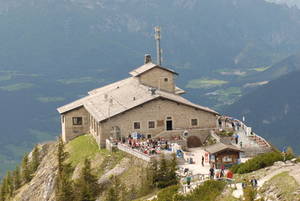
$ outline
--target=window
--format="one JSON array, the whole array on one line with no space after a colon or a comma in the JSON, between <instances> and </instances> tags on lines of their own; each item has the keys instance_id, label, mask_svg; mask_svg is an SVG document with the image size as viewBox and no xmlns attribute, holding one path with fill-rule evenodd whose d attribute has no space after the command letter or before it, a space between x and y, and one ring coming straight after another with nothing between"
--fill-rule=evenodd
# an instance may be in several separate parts
<instances>
[{"instance_id":1,"label":"window","mask_svg":"<svg viewBox=\"0 0 300 201\"><path fill-rule=\"evenodd\" d=\"M73 125L82 125L83 121L82 122L82 117L73 117Z\"/></svg>"},{"instance_id":2,"label":"window","mask_svg":"<svg viewBox=\"0 0 300 201\"><path fill-rule=\"evenodd\" d=\"M232 162L232 158L229 156L224 156L223 158L223 162Z\"/></svg>"},{"instance_id":3,"label":"window","mask_svg":"<svg viewBox=\"0 0 300 201\"><path fill-rule=\"evenodd\" d=\"M61 119L62 123L66 122L65 121L65 116L63 115L62 114Z\"/></svg>"},{"instance_id":4,"label":"window","mask_svg":"<svg viewBox=\"0 0 300 201\"><path fill-rule=\"evenodd\" d=\"M135 129L140 129L141 127L140 122L134 122L134 126L133 124L134 128Z\"/></svg>"},{"instance_id":5,"label":"window","mask_svg":"<svg viewBox=\"0 0 300 201\"><path fill-rule=\"evenodd\" d=\"M164 81L167 82L168 82L168 78L164 78Z\"/></svg>"},{"instance_id":6,"label":"window","mask_svg":"<svg viewBox=\"0 0 300 201\"><path fill-rule=\"evenodd\" d=\"M191 119L191 125L193 126L197 126L198 124L198 119Z\"/></svg>"},{"instance_id":7,"label":"window","mask_svg":"<svg viewBox=\"0 0 300 201\"><path fill-rule=\"evenodd\" d=\"M155 121L149 121L148 124L148 128L155 128Z\"/></svg>"}]
</instances>

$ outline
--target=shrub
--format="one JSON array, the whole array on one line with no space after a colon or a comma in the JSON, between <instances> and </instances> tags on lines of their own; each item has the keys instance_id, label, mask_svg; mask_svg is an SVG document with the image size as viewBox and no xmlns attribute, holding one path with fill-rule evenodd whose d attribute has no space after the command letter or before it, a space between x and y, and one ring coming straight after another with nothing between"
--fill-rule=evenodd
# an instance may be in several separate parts
<instances>
[{"instance_id":1,"label":"shrub","mask_svg":"<svg viewBox=\"0 0 300 201\"><path fill-rule=\"evenodd\" d=\"M262 154L261 154L249 160L244 163L237 165L234 166L230 169L235 173L237 173L242 174L247 173L263 168L273 165L274 162L283 160L283 156L282 153L278 152L270 152ZM290 157L291 156L287 157L290 158Z\"/></svg>"},{"instance_id":2,"label":"shrub","mask_svg":"<svg viewBox=\"0 0 300 201\"><path fill-rule=\"evenodd\" d=\"M163 189L158 193L157 197L157 201L173 201L173 198L177 192L179 188L179 186L178 185L174 185Z\"/></svg>"}]
</instances>

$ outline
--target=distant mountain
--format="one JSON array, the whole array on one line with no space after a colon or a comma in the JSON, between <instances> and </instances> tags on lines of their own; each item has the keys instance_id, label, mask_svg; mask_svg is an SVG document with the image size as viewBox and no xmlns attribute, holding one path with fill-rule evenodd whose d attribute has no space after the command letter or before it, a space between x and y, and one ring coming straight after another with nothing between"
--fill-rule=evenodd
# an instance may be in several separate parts
<instances>
[{"instance_id":1,"label":"distant mountain","mask_svg":"<svg viewBox=\"0 0 300 201\"><path fill-rule=\"evenodd\" d=\"M1 125L0 136L0 170L13 167L18 159L37 142L54 139L60 133L59 118L55 108L81 96L89 90L126 77L129 71L143 63L143 54L149 53L155 54L153 27L159 24L162 28L163 64L176 70L180 75L177 81L179 86L186 88L192 101L213 107L217 102L205 99L201 96L208 91L199 89L199 79L217 76L218 80L203 80L209 83L227 83L223 81L224 75L214 73L222 69L246 69L270 65L300 51L300 13L298 9L266 2L262 0L140 0L11 0L0 0L0 110L4 115L0 116ZM226 93L240 95L236 88L223 91L222 86L216 85L225 95L225 101L221 97L221 102L227 102L232 97Z\"/></svg>"},{"instance_id":2,"label":"distant mountain","mask_svg":"<svg viewBox=\"0 0 300 201\"><path fill-rule=\"evenodd\" d=\"M241 119L243 115L246 117L246 121L249 126L253 127L254 131L255 132L265 137L280 148L291 145L297 153L300 153L299 140L300 142L300 126L299 122L300 106L300 71L295 71L279 78L267 84L244 96L238 101L226 109L227 114Z\"/></svg>"}]
</instances>

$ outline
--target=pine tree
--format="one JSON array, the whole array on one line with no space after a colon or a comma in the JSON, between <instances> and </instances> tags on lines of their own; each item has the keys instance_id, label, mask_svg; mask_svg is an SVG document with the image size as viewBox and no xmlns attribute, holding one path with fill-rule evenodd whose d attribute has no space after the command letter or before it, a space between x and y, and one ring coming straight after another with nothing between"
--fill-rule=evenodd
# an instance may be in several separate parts
<instances>
[{"instance_id":1,"label":"pine tree","mask_svg":"<svg viewBox=\"0 0 300 201\"><path fill-rule=\"evenodd\" d=\"M156 187L157 183L159 179L158 176L158 161L155 159L153 159L147 169L146 176L147 176L147 180L151 181L151 186L149 187Z\"/></svg>"},{"instance_id":2,"label":"pine tree","mask_svg":"<svg viewBox=\"0 0 300 201\"><path fill-rule=\"evenodd\" d=\"M76 200L81 201L95 201L97 198L97 196L99 189L97 182L97 178L91 172L91 164L89 160L87 159L85 159L83 169L81 170L80 177L77 181L75 185L76 199Z\"/></svg>"},{"instance_id":3,"label":"pine tree","mask_svg":"<svg viewBox=\"0 0 300 201\"><path fill-rule=\"evenodd\" d=\"M14 191L13 182L13 178L10 171L8 171L7 174L6 178L7 192L8 197L12 197Z\"/></svg>"},{"instance_id":4,"label":"pine tree","mask_svg":"<svg viewBox=\"0 0 300 201\"><path fill-rule=\"evenodd\" d=\"M16 168L13 172L13 185L14 191L15 191L20 188L21 184L21 180L20 169L21 168L17 167Z\"/></svg>"},{"instance_id":5,"label":"pine tree","mask_svg":"<svg viewBox=\"0 0 300 201\"><path fill-rule=\"evenodd\" d=\"M122 201L124 200L123 196L124 188L122 184L121 184L119 180L116 176L112 176L111 179L112 183L110 188L109 189L105 199L105 201Z\"/></svg>"},{"instance_id":6,"label":"pine tree","mask_svg":"<svg viewBox=\"0 0 300 201\"><path fill-rule=\"evenodd\" d=\"M2 180L0 191L0 201L5 201L8 193L8 190L6 175Z\"/></svg>"},{"instance_id":7,"label":"pine tree","mask_svg":"<svg viewBox=\"0 0 300 201\"><path fill-rule=\"evenodd\" d=\"M70 164L66 164L65 161L67 159L68 153L64 151L64 144L61 138L59 138L58 143L57 155L58 165L58 171L56 179L55 191L55 195L56 201L73 201L74 197L73 189L73 185L70 179L71 169L71 168Z\"/></svg>"},{"instance_id":8,"label":"pine tree","mask_svg":"<svg viewBox=\"0 0 300 201\"><path fill-rule=\"evenodd\" d=\"M24 184L30 182L31 178L30 170L29 168L28 155L26 154L23 158L21 167L22 179L22 183Z\"/></svg>"},{"instance_id":9,"label":"pine tree","mask_svg":"<svg viewBox=\"0 0 300 201\"><path fill-rule=\"evenodd\" d=\"M166 159L164 154L162 154L160 159L159 162L157 173L157 187L162 188L166 187L167 185L168 166L168 163Z\"/></svg>"},{"instance_id":10,"label":"pine tree","mask_svg":"<svg viewBox=\"0 0 300 201\"><path fill-rule=\"evenodd\" d=\"M34 174L36 171L40 163L39 158L39 149L37 144L34 148L33 152L32 153L32 159L30 165L31 166L30 169L31 174Z\"/></svg>"},{"instance_id":11,"label":"pine tree","mask_svg":"<svg viewBox=\"0 0 300 201\"><path fill-rule=\"evenodd\" d=\"M175 154L173 154L171 159L168 162L167 178L165 179L168 181L166 185L168 186L170 185L174 185L178 184L178 180L176 172L177 170L177 159Z\"/></svg>"}]
</instances>

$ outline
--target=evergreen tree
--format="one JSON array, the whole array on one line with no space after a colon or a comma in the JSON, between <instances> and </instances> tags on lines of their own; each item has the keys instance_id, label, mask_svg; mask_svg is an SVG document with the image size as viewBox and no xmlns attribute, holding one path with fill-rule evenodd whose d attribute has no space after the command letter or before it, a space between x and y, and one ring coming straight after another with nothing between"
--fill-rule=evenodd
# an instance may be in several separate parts
<instances>
[{"instance_id":1,"label":"evergreen tree","mask_svg":"<svg viewBox=\"0 0 300 201\"><path fill-rule=\"evenodd\" d=\"M167 183L166 184L167 186L174 185L178 184L178 180L176 172L177 170L177 159L175 154L173 154L171 159L168 162L167 178L166 178Z\"/></svg>"},{"instance_id":2,"label":"evergreen tree","mask_svg":"<svg viewBox=\"0 0 300 201\"><path fill-rule=\"evenodd\" d=\"M13 178L10 171L8 171L7 174L6 178L7 194L8 197L12 197L14 189L13 184Z\"/></svg>"},{"instance_id":3,"label":"evergreen tree","mask_svg":"<svg viewBox=\"0 0 300 201\"><path fill-rule=\"evenodd\" d=\"M168 177L167 179L168 173L168 163L166 159L164 154L162 154L160 158L157 172L157 187L162 188L166 187L167 185L168 180L167 182Z\"/></svg>"},{"instance_id":4,"label":"evergreen tree","mask_svg":"<svg viewBox=\"0 0 300 201\"><path fill-rule=\"evenodd\" d=\"M65 161L67 158L68 154L64 149L64 144L61 138L59 138L58 143L57 153L58 167L58 171L56 179L55 191L55 195L56 201L73 201L74 197L73 190L73 186L71 180L70 181L71 168L70 164L66 164Z\"/></svg>"},{"instance_id":5,"label":"evergreen tree","mask_svg":"<svg viewBox=\"0 0 300 201\"><path fill-rule=\"evenodd\" d=\"M5 201L8 193L8 188L6 179L6 175L2 180L0 191L0 201Z\"/></svg>"},{"instance_id":6,"label":"evergreen tree","mask_svg":"<svg viewBox=\"0 0 300 201\"><path fill-rule=\"evenodd\" d=\"M20 188L21 184L21 181L20 168L18 167L17 166L13 173L13 185L14 191L15 191Z\"/></svg>"},{"instance_id":7,"label":"evergreen tree","mask_svg":"<svg viewBox=\"0 0 300 201\"><path fill-rule=\"evenodd\" d=\"M110 188L109 189L105 199L105 201L124 201L123 195L124 189L124 188L117 177L116 176L112 176L111 179L112 183Z\"/></svg>"},{"instance_id":8,"label":"evergreen tree","mask_svg":"<svg viewBox=\"0 0 300 201\"><path fill-rule=\"evenodd\" d=\"M158 161L155 159L153 159L147 169L146 176L147 176L147 180L151 181L150 185L152 186L150 187L156 187L158 180Z\"/></svg>"},{"instance_id":9,"label":"evergreen tree","mask_svg":"<svg viewBox=\"0 0 300 201\"><path fill-rule=\"evenodd\" d=\"M30 166L31 166L30 170L33 175L36 171L40 163L39 158L39 149L37 144L34 148L34 149L32 153L32 158Z\"/></svg>"},{"instance_id":10,"label":"evergreen tree","mask_svg":"<svg viewBox=\"0 0 300 201\"><path fill-rule=\"evenodd\" d=\"M75 184L76 200L81 201L94 201L98 198L97 197L99 191L99 188L97 182L97 178L91 172L91 165L90 160L86 159L85 158L83 170L81 170L80 177Z\"/></svg>"},{"instance_id":11,"label":"evergreen tree","mask_svg":"<svg viewBox=\"0 0 300 201\"><path fill-rule=\"evenodd\" d=\"M22 183L26 183L30 182L31 178L30 170L29 168L28 155L26 154L23 158L21 167L22 179Z\"/></svg>"}]
</instances>

